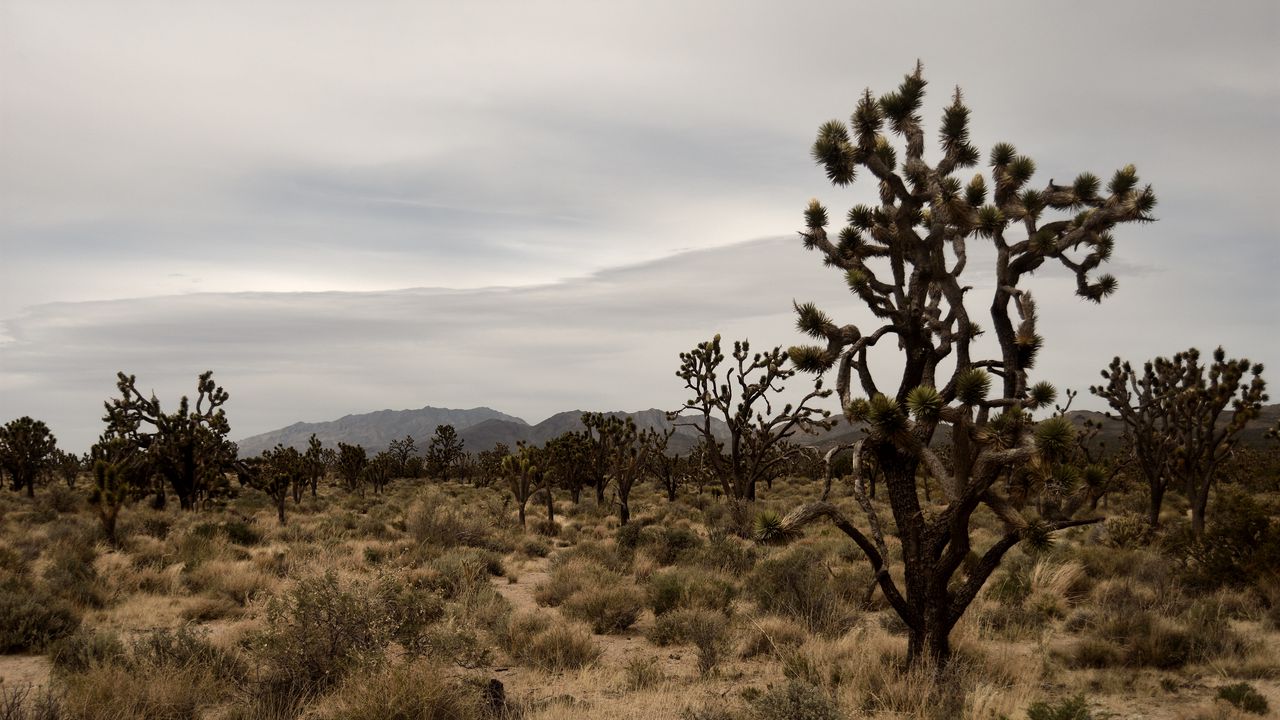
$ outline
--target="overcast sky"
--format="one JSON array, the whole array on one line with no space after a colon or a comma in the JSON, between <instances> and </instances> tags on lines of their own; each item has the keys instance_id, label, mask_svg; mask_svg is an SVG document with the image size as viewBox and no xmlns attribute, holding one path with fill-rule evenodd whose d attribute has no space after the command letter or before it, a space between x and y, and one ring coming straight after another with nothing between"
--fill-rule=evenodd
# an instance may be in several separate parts
<instances>
[{"instance_id":1,"label":"overcast sky","mask_svg":"<svg viewBox=\"0 0 1280 720\"><path fill-rule=\"evenodd\" d=\"M1081 302L1058 273L1034 279L1047 345L1038 374L1063 386L1085 388L1115 353L1137 360L1197 345L1280 366L1276 167L1280 165L1280 6L1273 2L940 3L552 2L0 2L0 422L26 414L46 420L67 448L83 451L101 430L101 402L113 393L116 370L134 373L171 407L206 368L229 390L233 437L380 408L489 406L536 421L559 410L671 408L681 401L676 354L716 332L766 345L796 343L790 300L817 300L841 323L868 319L837 277L795 239L808 198L821 197L838 217L869 188L834 191L807 153L817 126L849 115L863 87L887 92L921 58L931 87L925 113L931 128L955 84L964 87L979 148L1007 139L1038 161L1037 183L1134 164L1160 195L1157 224L1122 228L1112 266L1121 290L1100 307Z\"/></svg>"}]
</instances>

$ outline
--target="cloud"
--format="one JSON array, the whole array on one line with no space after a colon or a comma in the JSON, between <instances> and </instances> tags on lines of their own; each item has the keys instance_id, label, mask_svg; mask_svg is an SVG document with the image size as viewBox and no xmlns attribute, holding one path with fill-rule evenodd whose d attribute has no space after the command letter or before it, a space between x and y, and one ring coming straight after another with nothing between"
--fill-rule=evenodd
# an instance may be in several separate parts
<instances>
[{"instance_id":1,"label":"cloud","mask_svg":"<svg viewBox=\"0 0 1280 720\"><path fill-rule=\"evenodd\" d=\"M84 448L100 430L100 403L114 392L114 371L127 371L172 407L180 394L192 392L197 373L209 368L233 396L228 406L235 436L246 436L301 420L317 421L380 408L489 406L536 421L561 410L674 408L684 399L675 373L678 353L719 332L727 341L747 337L759 348L803 342L794 329L792 300L817 302L839 322L869 323L871 318L847 293L840 278L791 238L775 238L692 252L540 286L453 290L429 289L356 293L204 293L165 297L37 306L6 324L12 341L0 344L0 391L7 415L31 414L46 420L69 447ZM1123 278L1122 292L1100 308L1076 299L1069 278L1051 271L1029 284L1037 293L1047 345L1037 376L1083 390L1115 353L1138 360L1196 344L1206 347L1224 342L1230 352L1268 361L1280 357L1277 340L1254 333L1267 311L1225 308L1212 297L1163 294L1161 274ZM898 355L888 346L875 360L881 378L892 378ZM981 273L970 296L974 308L985 307ZM1240 321L1223 323L1218 314L1232 311ZM810 380L796 378L791 389L805 388Z\"/></svg>"}]
</instances>

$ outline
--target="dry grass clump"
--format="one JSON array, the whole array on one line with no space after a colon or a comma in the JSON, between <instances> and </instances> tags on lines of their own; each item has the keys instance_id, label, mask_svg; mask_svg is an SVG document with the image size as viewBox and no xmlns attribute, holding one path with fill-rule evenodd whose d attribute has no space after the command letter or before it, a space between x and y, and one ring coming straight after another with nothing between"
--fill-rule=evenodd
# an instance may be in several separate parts
<instances>
[{"instance_id":1,"label":"dry grass clump","mask_svg":"<svg viewBox=\"0 0 1280 720\"><path fill-rule=\"evenodd\" d=\"M837 591L831 581L826 559L810 547L796 546L767 557L758 563L746 582L747 592L762 611L792 618L806 626L810 631L835 636L842 634L855 625L858 613Z\"/></svg>"},{"instance_id":2,"label":"dry grass clump","mask_svg":"<svg viewBox=\"0 0 1280 720\"><path fill-rule=\"evenodd\" d=\"M700 608L728 613L739 590L732 578L720 572L692 567L676 567L653 573L646 583L646 596L649 606L657 616L679 608Z\"/></svg>"},{"instance_id":3,"label":"dry grass clump","mask_svg":"<svg viewBox=\"0 0 1280 720\"><path fill-rule=\"evenodd\" d=\"M722 613L706 609L685 608L671 611L658 617L647 635L648 640L655 645L662 646L682 644L693 644L697 650L699 671L706 675L716 668L729 653L732 641L730 620Z\"/></svg>"},{"instance_id":4,"label":"dry grass clump","mask_svg":"<svg viewBox=\"0 0 1280 720\"><path fill-rule=\"evenodd\" d=\"M554 566L548 580L535 587L534 596L539 605L557 607L565 603L571 596L584 590L599 588L624 586L628 582L621 574L590 558L584 557L567 556L567 558Z\"/></svg>"},{"instance_id":5,"label":"dry grass clump","mask_svg":"<svg viewBox=\"0 0 1280 720\"><path fill-rule=\"evenodd\" d=\"M524 664L550 672L580 669L596 661L601 653L586 628L578 624L559 620L548 614L537 612L522 612L511 615L497 633L499 646L514 659Z\"/></svg>"},{"instance_id":6,"label":"dry grass clump","mask_svg":"<svg viewBox=\"0 0 1280 720\"><path fill-rule=\"evenodd\" d=\"M477 720L492 716L478 686L453 678L446 667L432 662L419 661L356 674L347 678L332 695L319 703L309 716L321 720L384 720L398 718L421 720Z\"/></svg>"},{"instance_id":7,"label":"dry grass clump","mask_svg":"<svg viewBox=\"0 0 1280 720\"><path fill-rule=\"evenodd\" d=\"M777 657L804 644L810 638L805 628L788 618L773 616L766 616L749 620L745 626L744 636L739 653L742 658L750 658L762 656Z\"/></svg>"},{"instance_id":8,"label":"dry grass clump","mask_svg":"<svg viewBox=\"0 0 1280 720\"><path fill-rule=\"evenodd\" d=\"M196 594L202 594L214 600L223 599L243 608L259 595L268 594L276 585L276 579L258 569L251 563L242 561L212 560L200 564L183 573L182 579L188 590Z\"/></svg>"},{"instance_id":9,"label":"dry grass clump","mask_svg":"<svg viewBox=\"0 0 1280 720\"><path fill-rule=\"evenodd\" d=\"M639 589L630 582L617 585L578 590L568 597L562 605L563 612L568 616L588 623L596 634L620 633L631 627L637 620L643 607L640 597Z\"/></svg>"}]
</instances>

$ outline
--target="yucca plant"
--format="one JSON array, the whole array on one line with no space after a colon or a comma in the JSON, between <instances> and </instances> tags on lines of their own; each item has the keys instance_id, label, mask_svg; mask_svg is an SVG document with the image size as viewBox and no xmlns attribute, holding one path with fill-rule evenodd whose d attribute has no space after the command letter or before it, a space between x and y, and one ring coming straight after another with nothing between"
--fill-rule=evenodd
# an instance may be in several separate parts
<instances>
[{"instance_id":1,"label":"yucca plant","mask_svg":"<svg viewBox=\"0 0 1280 720\"><path fill-rule=\"evenodd\" d=\"M926 83L919 65L896 90L877 97L865 91L848 122L832 121L821 126L811 152L833 184L842 188L868 172L878 191L876 205L854 205L843 228L829 233L830 213L817 199L804 210L803 246L820 253L825 264L841 271L851 292L876 320L873 324L841 324L811 304L796 304L799 328L819 343L791 348L789 355L796 368L819 376L834 370L836 391L848 420L868 422L868 434L852 448L856 472L870 459L883 474L904 568L902 588L886 572L887 538L875 522L869 538L827 502L800 507L783 519L786 532L826 517L855 541L876 570L880 588L908 628L910 661L941 667L950 655L949 633L1005 554L1020 541L1046 546L1053 531L1097 520L1090 518L1027 518L1002 492L1001 479L1017 468L1061 451L1073 441L1067 422L1035 423L1029 412L1052 403L1057 391L1048 383L1029 384L1028 374L1045 345L1027 278L1048 263L1057 263L1074 276L1077 295L1098 303L1116 290L1115 278L1095 272L1111 255L1117 225L1150 221L1156 195L1129 165L1116 172L1104 194L1098 177L1084 172L1071 183L1030 187L1036 163L1005 142L990 152L989 171L964 178L958 172L977 165L982 157L969 138L969 111L958 88L942 115L939 156L933 164L925 160L925 133L920 114ZM983 330L968 309L975 290L963 281L973 264L967 247L978 241L994 246L994 279L989 302L994 344L979 345ZM970 519L985 504L1004 524L1004 534L986 549L972 547ZM870 356L897 351L901 373L890 379L876 375ZM920 484L930 476L942 487L942 506L925 513ZM951 437L946 451L930 445L941 429ZM854 482L860 506L869 511L872 505Z\"/></svg>"}]
</instances>

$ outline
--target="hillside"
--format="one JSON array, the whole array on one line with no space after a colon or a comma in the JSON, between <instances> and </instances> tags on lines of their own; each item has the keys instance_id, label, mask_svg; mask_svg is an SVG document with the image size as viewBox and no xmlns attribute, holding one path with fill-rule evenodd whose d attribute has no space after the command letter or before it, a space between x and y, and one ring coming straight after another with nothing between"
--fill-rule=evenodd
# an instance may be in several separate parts
<instances>
[{"instance_id":1,"label":"hillside","mask_svg":"<svg viewBox=\"0 0 1280 720\"><path fill-rule=\"evenodd\" d=\"M422 451L439 424L452 424L470 452L490 449L500 442L512 448L520 441L540 445L566 432L584 430L580 420L583 410L561 411L536 424L484 407L466 410L426 407L419 410L386 410L344 417L330 422L300 423L239 441L241 456L250 456L280 444L304 449L312 432L329 448L341 442L363 445L373 453L385 449L392 440L412 436ZM833 428L813 435L797 434L793 441L825 448L853 442L862 436L862 428L841 422ZM1082 410L1067 413L1078 426L1087 419L1103 424L1096 441L1105 442L1108 449L1117 449L1123 428L1120 422L1099 412ZM1260 418L1250 423L1242 433L1242 444L1247 447L1258 447L1270 442L1264 435L1280 418L1280 403L1264 407ZM661 409L650 409L630 413L613 410L610 415L632 417L640 429L669 429L672 424ZM691 427L680 427L671 441L670 451L684 454L697 444L697 434ZM726 431L722 422L715 421L716 432L722 437ZM934 440L946 441L945 432Z\"/></svg>"},{"instance_id":2,"label":"hillside","mask_svg":"<svg viewBox=\"0 0 1280 720\"><path fill-rule=\"evenodd\" d=\"M460 410L427 406L417 410L382 410L369 413L348 415L333 421L308 423L299 422L280 429L248 437L238 441L240 456L254 456L279 444L305 450L310 435L314 433L326 447L334 447L339 442L362 445L373 452L386 449L391 441L410 435L423 447L438 425L451 424L460 432L475 425L489 421L498 421L528 427L522 419L485 407Z\"/></svg>"}]
</instances>

